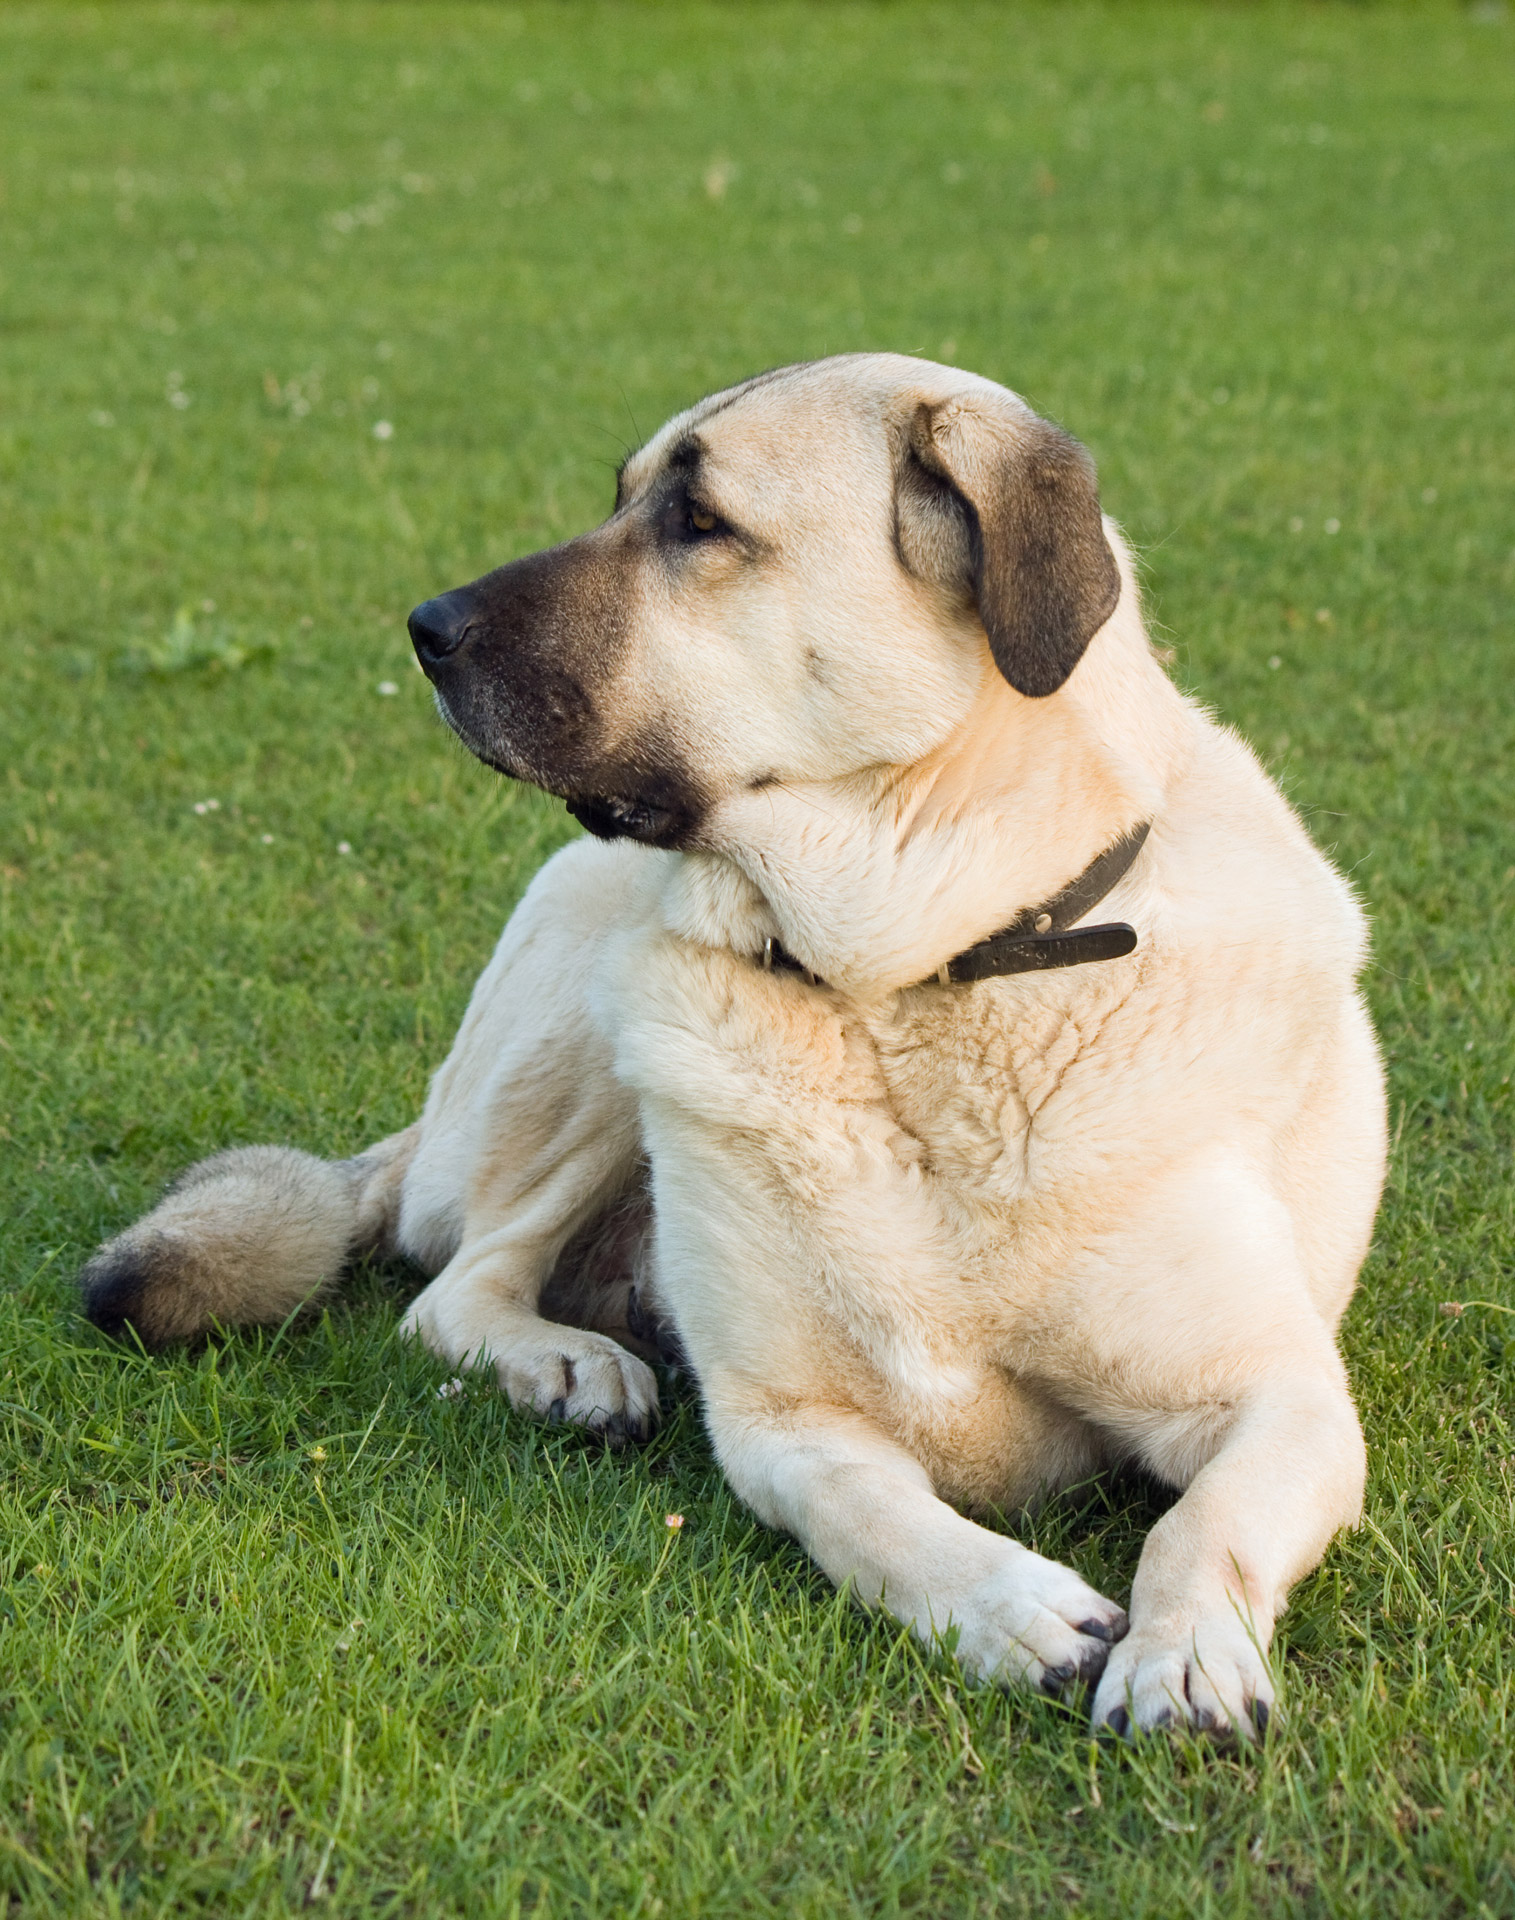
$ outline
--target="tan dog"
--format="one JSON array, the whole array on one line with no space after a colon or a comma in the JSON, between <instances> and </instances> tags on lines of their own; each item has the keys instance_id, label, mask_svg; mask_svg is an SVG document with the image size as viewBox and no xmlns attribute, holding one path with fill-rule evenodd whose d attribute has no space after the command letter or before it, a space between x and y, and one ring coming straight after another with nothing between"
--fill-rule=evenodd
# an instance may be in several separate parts
<instances>
[{"instance_id":1,"label":"tan dog","mask_svg":"<svg viewBox=\"0 0 1515 1920\"><path fill-rule=\"evenodd\" d=\"M830 1576L931 1635L955 1625L958 1657L974 1674L1058 1687L1100 1674L1093 1720L1124 1729L1179 1722L1247 1735L1273 1700L1265 1647L1288 1590L1359 1511L1365 1455L1334 1335L1368 1242L1385 1163L1381 1068L1355 982L1365 941L1355 901L1242 743L1173 690L1147 642L1128 554L1100 513L1088 458L1010 393L975 376L896 356L853 356L780 370L700 403L628 461L604 526L419 608L411 629L445 717L484 760L560 794L595 833L549 862L510 921L417 1127L338 1167L283 1149L241 1149L196 1168L155 1212L101 1252L86 1275L91 1315L157 1343L227 1321L279 1318L329 1283L359 1247L394 1246L436 1273L405 1325L452 1365L492 1365L514 1405L625 1436L655 1417L654 1349L675 1338L696 1376L723 1469L759 1516L796 1536ZM962 1515L1010 1509L1127 1460L1183 1492L1146 1541L1126 1616L1072 1573Z\"/></svg>"}]
</instances>

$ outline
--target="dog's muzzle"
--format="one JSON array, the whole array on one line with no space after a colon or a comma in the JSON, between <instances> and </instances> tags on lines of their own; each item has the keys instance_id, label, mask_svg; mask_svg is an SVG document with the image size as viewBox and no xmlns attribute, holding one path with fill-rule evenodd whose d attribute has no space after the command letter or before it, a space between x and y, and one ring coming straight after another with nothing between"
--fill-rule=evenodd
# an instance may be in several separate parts
<instances>
[{"instance_id":1,"label":"dog's muzzle","mask_svg":"<svg viewBox=\"0 0 1515 1920\"><path fill-rule=\"evenodd\" d=\"M628 755L600 756L595 746L598 729L592 697L573 674L525 638L516 636L476 584L442 593L416 607L407 623L417 660L434 687L441 717L480 760L509 777L525 780L564 800L571 814L598 838L626 838L659 847L687 846L702 816L705 801L693 782L648 745Z\"/></svg>"}]
</instances>

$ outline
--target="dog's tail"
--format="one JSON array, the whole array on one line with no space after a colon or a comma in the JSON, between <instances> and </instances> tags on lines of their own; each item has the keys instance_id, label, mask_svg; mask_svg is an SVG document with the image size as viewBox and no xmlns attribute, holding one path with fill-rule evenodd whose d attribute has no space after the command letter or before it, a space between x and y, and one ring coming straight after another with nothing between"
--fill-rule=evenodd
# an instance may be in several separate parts
<instances>
[{"instance_id":1,"label":"dog's tail","mask_svg":"<svg viewBox=\"0 0 1515 1920\"><path fill-rule=\"evenodd\" d=\"M393 1244L403 1180L420 1136L418 1124L352 1159L330 1163L289 1147L255 1146L230 1149L194 1165L176 1180L157 1207L100 1249L80 1275L86 1315L97 1327L117 1337L131 1330L153 1351L207 1333L213 1325L278 1324L297 1308L332 1290L349 1260L359 1253L384 1251Z\"/></svg>"}]
</instances>

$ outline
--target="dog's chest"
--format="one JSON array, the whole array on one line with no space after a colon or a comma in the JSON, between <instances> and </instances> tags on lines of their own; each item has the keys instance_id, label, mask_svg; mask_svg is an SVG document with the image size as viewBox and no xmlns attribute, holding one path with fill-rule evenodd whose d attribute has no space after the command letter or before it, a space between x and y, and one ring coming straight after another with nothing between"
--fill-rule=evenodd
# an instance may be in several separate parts
<instances>
[{"instance_id":1,"label":"dog's chest","mask_svg":"<svg viewBox=\"0 0 1515 1920\"><path fill-rule=\"evenodd\" d=\"M893 1016L869 1022L869 1034L894 1120L904 1133L921 1143L924 1170L968 1197L1003 1206L1027 1196L1063 1155L1051 1151L1077 1140L1081 1114L1100 1078L1100 1041L1121 998L1113 985L1059 983L1051 990L1041 980L1029 988L1013 982L990 982L971 989L919 989L901 996Z\"/></svg>"},{"instance_id":2,"label":"dog's chest","mask_svg":"<svg viewBox=\"0 0 1515 1920\"><path fill-rule=\"evenodd\" d=\"M639 1093L657 1211L659 1286L692 1354L721 1348L739 1319L760 1348L783 1336L828 1353L827 1370L878 1401L880 1418L950 1453L963 1409L1006 1391L1001 1361L1039 1299L1070 1180L1069 1138L1086 1077L1101 1075L1101 1038L1117 1000L1112 984L1095 998L1068 983L912 990L885 1008L863 1011L827 990L678 945L665 950L666 972L644 969L623 1014L618 1067Z\"/></svg>"}]
</instances>

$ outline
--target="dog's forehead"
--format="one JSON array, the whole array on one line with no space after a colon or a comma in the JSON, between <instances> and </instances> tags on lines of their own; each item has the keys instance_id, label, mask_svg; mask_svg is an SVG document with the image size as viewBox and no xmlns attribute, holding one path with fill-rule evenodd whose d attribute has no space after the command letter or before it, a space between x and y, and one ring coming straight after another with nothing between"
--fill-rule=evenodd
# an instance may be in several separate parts
<instances>
[{"instance_id":1,"label":"dog's forehead","mask_svg":"<svg viewBox=\"0 0 1515 1920\"><path fill-rule=\"evenodd\" d=\"M757 480L793 463L839 456L845 446L867 436L867 411L853 384L828 371L831 363L804 363L774 370L707 397L669 420L625 465L622 476L625 493L638 493L669 467L700 468L707 483L723 476L728 481Z\"/></svg>"},{"instance_id":2,"label":"dog's forehead","mask_svg":"<svg viewBox=\"0 0 1515 1920\"><path fill-rule=\"evenodd\" d=\"M887 474L889 458L888 423L915 405L977 391L994 394L1002 402L1015 396L976 375L903 355L857 353L777 368L710 396L670 419L621 469L624 495L638 494L670 465L700 466L710 478L759 485L778 478L819 480L844 470L860 481L870 467Z\"/></svg>"}]
</instances>

